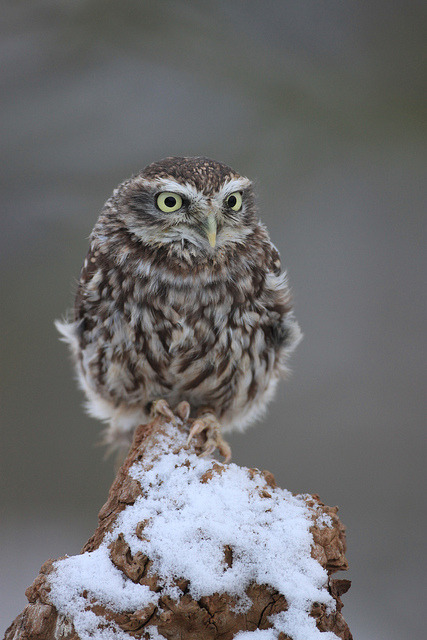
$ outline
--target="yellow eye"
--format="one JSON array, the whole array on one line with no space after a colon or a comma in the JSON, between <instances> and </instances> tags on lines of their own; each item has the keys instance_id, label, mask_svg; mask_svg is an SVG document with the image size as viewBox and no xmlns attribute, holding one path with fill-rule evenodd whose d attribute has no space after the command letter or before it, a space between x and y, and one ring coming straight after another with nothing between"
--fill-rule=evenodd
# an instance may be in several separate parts
<instances>
[{"instance_id":1,"label":"yellow eye","mask_svg":"<svg viewBox=\"0 0 427 640\"><path fill-rule=\"evenodd\" d=\"M227 203L229 207L235 211L239 211L241 209L242 205L242 194L239 192L234 192L228 196L226 200Z\"/></svg>"},{"instance_id":2,"label":"yellow eye","mask_svg":"<svg viewBox=\"0 0 427 640\"><path fill-rule=\"evenodd\" d=\"M157 197L156 203L159 209L164 212L170 213L176 211L181 208L182 204L182 199L180 195L170 192L161 192Z\"/></svg>"}]
</instances>

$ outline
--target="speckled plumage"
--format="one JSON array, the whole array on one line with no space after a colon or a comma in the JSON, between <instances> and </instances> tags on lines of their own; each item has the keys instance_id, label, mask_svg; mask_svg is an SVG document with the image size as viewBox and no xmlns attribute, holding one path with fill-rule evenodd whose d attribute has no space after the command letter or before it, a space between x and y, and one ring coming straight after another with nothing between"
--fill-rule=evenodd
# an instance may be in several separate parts
<instances>
[{"instance_id":1,"label":"speckled plumage","mask_svg":"<svg viewBox=\"0 0 427 640\"><path fill-rule=\"evenodd\" d=\"M89 250L81 272L75 303L73 320L56 324L65 338L70 343L80 383L87 396L89 412L109 423L105 439L111 443L119 443L129 438L135 426L149 419L151 403L162 397L174 408L182 399L188 401L194 416L201 410L209 409L217 416L224 431L244 428L261 414L273 394L278 380L286 373L287 358L300 338L299 328L293 316L290 292L285 274L281 272L279 255L256 214L251 182L223 164L204 158L169 158L152 164L119 186L105 205L91 235ZM180 194L184 205L177 211L165 214L156 205L156 197L164 191ZM215 246L210 245L206 236L206 218L214 213L217 236ZM225 200L234 192L242 193L242 209L236 213Z\"/></svg>"}]
</instances>

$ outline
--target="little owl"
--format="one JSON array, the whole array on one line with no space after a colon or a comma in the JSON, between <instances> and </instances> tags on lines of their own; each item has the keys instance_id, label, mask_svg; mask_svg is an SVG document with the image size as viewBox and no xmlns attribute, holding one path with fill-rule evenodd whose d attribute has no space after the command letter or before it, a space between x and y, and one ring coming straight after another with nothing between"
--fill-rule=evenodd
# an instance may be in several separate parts
<instances>
[{"instance_id":1,"label":"little owl","mask_svg":"<svg viewBox=\"0 0 427 640\"><path fill-rule=\"evenodd\" d=\"M103 208L90 238L90 247L81 272L72 322L57 322L58 329L70 345L80 384L86 394L89 413L108 423L105 441L114 446L128 444L134 428L159 412L171 416L173 408L194 419L189 437L206 430L205 454L217 448L228 461L232 454L221 433L234 429L243 430L261 414L273 395L279 378L286 374L288 357L302 336L292 313L291 295L277 249L271 242L266 228L257 217L251 182L224 164L202 157L170 157L149 165L141 172L119 185Z\"/></svg>"}]
</instances>

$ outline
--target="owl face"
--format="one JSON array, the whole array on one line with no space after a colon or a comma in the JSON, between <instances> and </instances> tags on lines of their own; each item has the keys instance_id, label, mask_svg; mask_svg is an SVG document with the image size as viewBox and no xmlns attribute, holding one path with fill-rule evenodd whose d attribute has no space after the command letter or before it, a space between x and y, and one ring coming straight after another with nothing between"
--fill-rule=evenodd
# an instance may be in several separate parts
<instances>
[{"instance_id":1,"label":"owl face","mask_svg":"<svg viewBox=\"0 0 427 640\"><path fill-rule=\"evenodd\" d=\"M155 246L185 247L193 253L214 254L231 245L244 244L256 220L253 193L251 183L248 179L239 175L226 165L204 158L168 158L151 165L123 185L119 210L123 222L132 234L145 243Z\"/></svg>"}]
</instances>

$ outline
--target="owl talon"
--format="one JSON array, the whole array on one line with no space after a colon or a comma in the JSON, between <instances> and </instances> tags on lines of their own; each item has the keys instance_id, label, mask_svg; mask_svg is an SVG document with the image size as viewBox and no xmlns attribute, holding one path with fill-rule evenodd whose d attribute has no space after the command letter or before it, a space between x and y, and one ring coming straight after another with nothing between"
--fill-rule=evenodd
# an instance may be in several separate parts
<instances>
[{"instance_id":1,"label":"owl talon","mask_svg":"<svg viewBox=\"0 0 427 640\"><path fill-rule=\"evenodd\" d=\"M190 404L186 401L181 401L176 408L176 413L180 419L184 422L189 418L191 409Z\"/></svg>"},{"instance_id":2,"label":"owl talon","mask_svg":"<svg viewBox=\"0 0 427 640\"><path fill-rule=\"evenodd\" d=\"M152 418L154 418L161 415L169 419L175 425L175 416L166 400L162 399L158 399L152 403L150 411Z\"/></svg>"},{"instance_id":3,"label":"owl talon","mask_svg":"<svg viewBox=\"0 0 427 640\"><path fill-rule=\"evenodd\" d=\"M232 457L232 453L231 448L227 441L220 436L220 440L218 442L218 439L216 445L220 454L224 459L225 464L230 462Z\"/></svg>"},{"instance_id":4,"label":"owl talon","mask_svg":"<svg viewBox=\"0 0 427 640\"><path fill-rule=\"evenodd\" d=\"M195 435L206 432L206 440L200 457L205 457L210 455L217 449L224 458L226 463L230 462L231 458L231 449L228 443L222 437L220 429L220 425L214 414L208 412L203 414L195 420L190 430L187 442L188 445Z\"/></svg>"}]
</instances>

